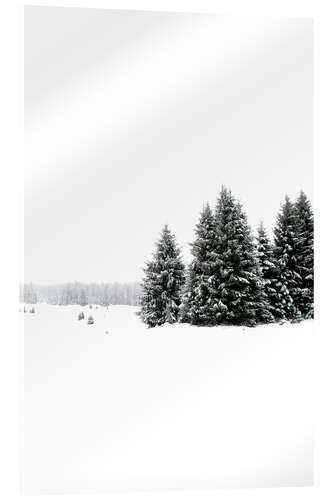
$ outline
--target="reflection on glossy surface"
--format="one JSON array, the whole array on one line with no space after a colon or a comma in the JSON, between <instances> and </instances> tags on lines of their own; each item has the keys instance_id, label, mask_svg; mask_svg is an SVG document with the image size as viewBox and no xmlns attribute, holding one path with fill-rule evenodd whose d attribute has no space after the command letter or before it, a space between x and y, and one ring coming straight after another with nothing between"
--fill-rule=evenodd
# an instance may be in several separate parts
<instances>
[{"instance_id":1,"label":"reflection on glossy surface","mask_svg":"<svg viewBox=\"0 0 333 500\"><path fill-rule=\"evenodd\" d=\"M230 187L245 205L251 223L256 226L261 216L269 228L286 192L293 197L302 187L311 198L312 186L312 22L307 20L239 18L204 15L170 14L81 9L27 7L25 18L25 111L26 134L25 269L26 279L42 282L73 280L134 280L140 278L142 264L149 256L154 242L163 224L167 221L176 233L187 260L189 256L188 242L193 239L193 229L203 204L208 201L214 204L222 183Z\"/></svg>"},{"instance_id":2,"label":"reflection on glossy surface","mask_svg":"<svg viewBox=\"0 0 333 500\"><path fill-rule=\"evenodd\" d=\"M221 16L63 8L25 7L25 281L44 283L71 281L137 281L162 226L167 222L176 234L187 262L197 216L205 202L214 203L222 183L243 201L253 227L261 216L270 228L285 193L293 197L302 189L312 198L312 24L311 20L225 17ZM132 313L117 323L119 309L106 322L102 308L94 314L95 324L79 331L76 309L39 306L35 314L25 317L26 432L25 479L29 492L91 492L118 487L198 487L308 485L312 483L312 427L309 358L312 322L290 326L293 335L277 334L274 325L266 337L260 329L248 335L178 326L159 330L160 345Z\"/></svg>"}]
</instances>

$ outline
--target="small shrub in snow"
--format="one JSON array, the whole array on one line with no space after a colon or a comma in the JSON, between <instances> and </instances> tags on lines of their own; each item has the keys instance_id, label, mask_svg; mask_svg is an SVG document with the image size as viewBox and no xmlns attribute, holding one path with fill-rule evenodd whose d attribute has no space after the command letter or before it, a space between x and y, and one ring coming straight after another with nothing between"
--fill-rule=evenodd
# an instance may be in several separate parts
<instances>
[{"instance_id":1,"label":"small shrub in snow","mask_svg":"<svg viewBox=\"0 0 333 500\"><path fill-rule=\"evenodd\" d=\"M84 318L85 317L83 312L80 312L78 316L78 320L83 320Z\"/></svg>"},{"instance_id":2,"label":"small shrub in snow","mask_svg":"<svg viewBox=\"0 0 333 500\"><path fill-rule=\"evenodd\" d=\"M87 323L88 325L93 324L94 324L94 320L92 316L89 316L88 319Z\"/></svg>"},{"instance_id":3,"label":"small shrub in snow","mask_svg":"<svg viewBox=\"0 0 333 500\"><path fill-rule=\"evenodd\" d=\"M30 313L35 313L35 310L33 306L30 310Z\"/></svg>"},{"instance_id":4,"label":"small shrub in snow","mask_svg":"<svg viewBox=\"0 0 333 500\"><path fill-rule=\"evenodd\" d=\"M92 309L92 305L90 304L89 303L89 308Z\"/></svg>"}]
</instances>

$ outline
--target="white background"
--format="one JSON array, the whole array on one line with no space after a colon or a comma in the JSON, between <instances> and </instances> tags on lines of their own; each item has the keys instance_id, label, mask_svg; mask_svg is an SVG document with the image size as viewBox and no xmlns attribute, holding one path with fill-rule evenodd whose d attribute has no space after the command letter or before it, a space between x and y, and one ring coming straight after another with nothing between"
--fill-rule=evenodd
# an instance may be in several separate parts
<instances>
[{"instance_id":1,"label":"white background","mask_svg":"<svg viewBox=\"0 0 333 500\"><path fill-rule=\"evenodd\" d=\"M272 324L250 329L242 327L195 327L183 324L167 325L150 331L136 315L132 306L113 306L92 310L94 325L75 320L82 309L87 318L90 313L89 307L37 304L35 314L21 314L24 318L24 442L23 489L27 494L132 491L136 489L199 489L309 486L313 484L313 373L312 368L313 320L284 325Z\"/></svg>"},{"instance_id":2,"label":"white background","mask_svg":"<svg viewBox=\"0 0 333 500\"><path fill-rule=\"evenodd\" d=\"M314 403L317 409L315 457L315 487L306 489L228 490L217 492L199 492L149 493L112 495L112 498L173 498L177 499L194 498L221 498L240 499L244 498L267 499L289 498L312 499L331 498L333 493L331 472L332 468L332 402L331 374L333 345L329 324L331 295L329 289L331 271L328 265L331 255L329 244L332 212L330 201L332 185L327 179L333 164L331 148L332 136L330 123L333 115L332 96L333 81L332 76L332 10L328 2L284 1L277 2L261 1L244 2L202 1L198 2L146 1L124 1L94 2L93 7L104 7L206 12L240 15L278 15L315 17L315 66L316 70L315 93L316 112L315 131L315 177L316 245L316 301L318 346L316 358L318 397ZM22 262L21 231L19 224L21 218L22 174L23 157L22 144L22 128L18 122L19 112L22 108L22 76L21 71L23 10L17 9L24 2L7 2L9 8L1 14L1 68L3 72L0 80L1 84L1 184L2 249L1 264L1 354L0 371L2 407L0 415L1 469L1 493L3 498L18 498L19 490L18 389L19 385L18 372L19 361L18 350L17 288L19 280L18 261ZM91 6L93 2L37 2L38 5Z\"/></svg>"},{"instance_id":3,"label":"white background","mask_svg":"<svg viewBox=\"0 0 333 500\"><path fill-rule=\"evenodd\" d=\"M193 231L203 204L208 201L214 207L221 184L225 184L242 203L254 230L262 219L269 232L274 224L277 211L286 193L294 199L302 188L312 202L313 180L313 23L311 19L276 17L249 17L119 10L26 7L24 20L25 70L24 124L25 130L24 281L36 283L142 280L142 264L149 259L162 226L167 222L175 234L186 264L190 259L189 241L193 241Z\"/></svg>"}]
</instances>

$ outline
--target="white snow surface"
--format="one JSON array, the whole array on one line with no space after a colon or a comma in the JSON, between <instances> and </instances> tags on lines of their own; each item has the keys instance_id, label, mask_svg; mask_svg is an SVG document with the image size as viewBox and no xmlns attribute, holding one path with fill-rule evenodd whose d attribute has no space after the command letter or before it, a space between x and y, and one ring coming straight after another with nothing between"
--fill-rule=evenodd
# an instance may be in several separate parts
<instances>
[{"instance_id":1,"label":"white snow surface","mask_svg":"<svg viewBox=\"0 0 333 500\"><path fill-rule=\"evenodd\" d=\"M218 327L196 327L184 324L167 325L149 330L136 314L137 308L131 306L89 307L36 304L36 314L20 312L24 317L24 420L23 489L25 494L60 493L87 493L137 489L180 489L244 487L307 486L313 484L313 446L312 423L313 394L312 351L313 321L309 320L298 324L268 325L253 328L222 326ZM87 319L91 313L96 323L87 326ZM77 315L84 310L85 319L78 322Z\"/></svg>"}]
</instances>

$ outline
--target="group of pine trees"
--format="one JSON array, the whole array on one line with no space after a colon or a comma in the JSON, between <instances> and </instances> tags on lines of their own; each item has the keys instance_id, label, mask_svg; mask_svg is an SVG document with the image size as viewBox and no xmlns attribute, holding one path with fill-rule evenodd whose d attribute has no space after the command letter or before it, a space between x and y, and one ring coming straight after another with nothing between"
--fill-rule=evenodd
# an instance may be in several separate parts
<instances>
[{"instance_id":1,"label":"group of pine trees","mask_svg":"<svg viewBox=\"0 0 333 500\"><path fill-rule=\"evenodd\" d=\"M195 240L191 245L192 261L186 269L183 263L180 249L174 236L167 225L163 229L152 260L145 265L142 287L140 316L149 327L180 321L198 325L211 325L228 324L253 326L257 324L283 320L296 321L313 317L313 264L313 214L311 204L302 191L294 204L287 195L277 216L272 243L261 221L255 239L242 206L235 198L229 189L222 187L214 212L206 204L195 229Z\"/></svg>"}]
</instances>

